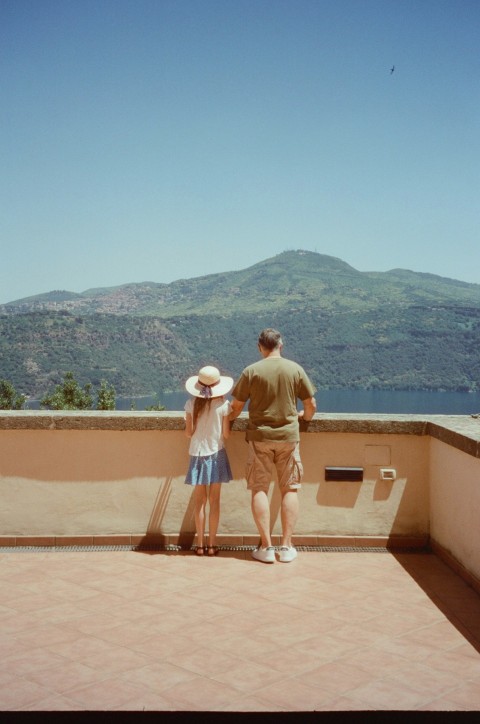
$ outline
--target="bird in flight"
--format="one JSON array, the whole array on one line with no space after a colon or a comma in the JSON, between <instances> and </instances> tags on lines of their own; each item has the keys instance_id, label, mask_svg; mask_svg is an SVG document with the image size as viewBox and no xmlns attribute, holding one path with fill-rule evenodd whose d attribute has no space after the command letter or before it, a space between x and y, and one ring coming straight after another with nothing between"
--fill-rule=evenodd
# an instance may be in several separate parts
<instances>
[{"instance_id":1,"label":"bird in flight","mask_svg":"<svg viewBox=\"0 0 480 724\"><path fill-rule=\"evenodd\" d=\"M395 69L395 65L394 65L391 67L390 74L394 74L393 73Z\"/></svg>"}]
</instances>

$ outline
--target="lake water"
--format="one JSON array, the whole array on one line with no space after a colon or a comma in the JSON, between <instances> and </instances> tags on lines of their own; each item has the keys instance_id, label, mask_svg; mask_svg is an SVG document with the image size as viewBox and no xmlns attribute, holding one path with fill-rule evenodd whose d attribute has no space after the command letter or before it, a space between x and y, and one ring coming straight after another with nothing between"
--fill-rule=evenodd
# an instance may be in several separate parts
<instances>
[{"instance_id":1,"label":"lake water","mask_svg":"<svg viewBox=\"0 0 480 724\"><path fill-rule=\"evenodd\" d=\"M317 401L317 412L360 413L432 414L466 415L480 413L480 393L415 391L356 390L336 389L318 391L315 396ZM126 398L117 398L117 410L130 410L133 404L138 411L144 410L146 406L159 402L164 405L167 410L174 411L182 410L189 394L185 392L163 393L158 399L150 397Z\"/></svg>"}]
</instances>

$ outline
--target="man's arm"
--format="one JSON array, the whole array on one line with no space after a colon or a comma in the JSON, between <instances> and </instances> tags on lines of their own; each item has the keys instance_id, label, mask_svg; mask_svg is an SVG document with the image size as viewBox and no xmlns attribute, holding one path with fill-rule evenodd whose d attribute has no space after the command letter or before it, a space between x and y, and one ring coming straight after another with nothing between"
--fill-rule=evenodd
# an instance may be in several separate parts
<instances>
[{"instance_id":1,"label":"man's arm","mask_svg":"<svg viewBox=\"0 0 480 724\"><path fill-rule=\"evenodd\" d=\"M304 409L300 411L298 415L300 419L302 419L306 422L310 421L314 415L316 411L316 401L314 397L313 397L302 400L302 402Z\"/></svg>"},{"instance_id":2,"label":"man's arm","mask_svg":"<svg viewBox=\"0 0 480 724\"><path fill-rule=\"evenodd\" d=\"M229 416L229 420L232 421L236 419L239 416L243 409L246 403L243 401L238 400L234 399L232 399L231 404L232 410Z\"/></svg>"}]
</instances>

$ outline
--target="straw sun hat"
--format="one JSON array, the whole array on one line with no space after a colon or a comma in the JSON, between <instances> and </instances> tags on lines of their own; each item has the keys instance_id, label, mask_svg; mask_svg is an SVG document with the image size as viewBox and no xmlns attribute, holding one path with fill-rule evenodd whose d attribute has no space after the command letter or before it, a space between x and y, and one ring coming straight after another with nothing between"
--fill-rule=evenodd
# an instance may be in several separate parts
<instances>
[{"instance_id":1,"label":"straw sun hat","mask_svg":"<svg viewBox=\"0 0 480 724\"><path fill-rule=\"evenodd\" d=\"M185 383L186 390L193 396L203 398L218 397L226 394L233 388L233 378L226 376L222 376L217 368L213 366L206 366L200 369L198 375L191 376Z\"/></svg>"}]
</instances>

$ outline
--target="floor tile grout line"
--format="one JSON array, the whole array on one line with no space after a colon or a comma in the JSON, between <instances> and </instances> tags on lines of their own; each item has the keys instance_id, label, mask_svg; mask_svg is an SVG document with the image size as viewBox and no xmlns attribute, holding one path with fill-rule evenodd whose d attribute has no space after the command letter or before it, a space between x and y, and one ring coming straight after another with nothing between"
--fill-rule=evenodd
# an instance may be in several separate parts
<instances>
[{"instance_id":1,"label":"floor tile grout line","mask_svg":"<svg viewBox=\"0 0 480 724\"><path fill-rule=\"evenodd\" d=\"M455 609L455 604L460 598L460 594L462 590L467 590L468 586L463 582L457 585L453 580L453 589L452 586L452 578L455 574L451 570L442 571L435 578L435 586L420 585L422 571L417 569L416 564L414 568L415 578L408 569L403 569L402 574L398 579L400 585L404 574L406 583L413 580L416 583L413 589L411 585L407 585L405 591L405 605L408 606L411 599L411 592L416 593L414 592L420 588L426 592L426 597L420 601L414 594L415 606L418 611L420 620L422 617L422 608L425 613L432 607L441 612L441 617L437 620L425 623L426 619L418 627L418 629L428 631L429 628L437 623L447 622L457 629L468 644L468 640L459 628L458 624L460 620L458 617L452 619L452 613ZM248 596L246 581L250 582L252 589L255 590L263 578L268 589L273 592L276 586L281 587L285 582L294 578L290 578L290 570L296 571L307 578L307 585L305 590L309 591L313 591L312 584L316 574L321 576L321 571L324 570L323 563L317 568L316 564L310 567L308 561L305 567L293 568L281 568L276 572L267 568L263 571L258 567L254 573L253 569L249 569L244 578L244 582L241 586L242 590L237 592L239 596ZM428 708L429 702L434 709L433 703L444 699L448 700L448 695L458 691L455 698L462 702L462 696L466 697L463 701L468 702L468 696L472 697L472 689L466 688L464 694L459 690L472 683L476 683L480 678L480 668L478 669L479 674L474 674L474 663L480 663L478 652L464 653L460 651L457 655L459 656L459 660L471 659L471 672L469 676L466 672L464 680L456 686L446 689L447 694L443 693L439 696L432 691L425 693L425 702L416 704L411 708L422 709ZM379 572L383 565L371 566L365 559L366 569L361 577L355 573L356 562L350 557L352 573L348 575L348 570L349 566L345 565L342 575L342 579L343 585L355 585L354 580L352 583L352 575L359 583L362 577L367 580L371 572L373 582L372 595L380 591L382 584L381 579L383 575L379 576ZM423 657L415 660L418 665L425 666L427 670L431 668L426 660L434 661L433 656L442 657L445 653L449 653L451 657L449 659L450 663L454 662L456 654L454 649L459 648L463 648L463 646L452 645L452 647L447 649L435 649L432 653L427 655L427 660ZM167 564L166 568L175 575L178 571L180 575L193 576L196 564L193 564L189 556L183 559L189 563L186 567L183 565L181 557L177 558L180 568L173 564L174 557L171 564ZM377 675L372 673L372 681L382 682L386 679L395 681L395 672L399 677L402 672L402 668L394 668L387 673L381 672ZM458 590L458 596L453 597L453 603L443 600L438 596L434 597L434 591L442 592L442 585L450 586L454 591ZM369 705L378 702L378 697L381 697L381 684L376 685L380 687L377 693L377 700L373 699L369 700L368 695L362 692L363 697L352 704L352 710L358 710L364 706L366 701ZM80 634L80 638L86 636L93 638L97 638L108 645L111 643L114 649L117 645L124 649L131 651L136 651L128 644L122 643L118 644L114 641L109 641L100 636L96 636L95 632L90 632L86 634ZM352 689L345 689L326 699L324 704L320 701L318 706L313 710L321 710L326 708L326 702L330 701L341 700L343 697L348 698L348 693ZM374 644L369 646L364 643L355 641L354 649L356 661L370 650L375 648ZM117 671L104 680L108 687L108 679L112 679L112 688L118 685L118 680L127 679L130 668L125 670ZM249 697L253 702L259 690L249 689L241 692L240 696L234 701L248 701ZM53 700L56 697L59 701L67 699L69 693L63 694L58 694L46 699L39 696L37 704L40 708L43 701ZM405 685L406 692L405 696L399 703L399 709L405 709L409 694L408 691L409 686L407 682ZM170 662L172 666L183 669L193 676L203 676L183 666L179 666L173 659ZM409 660L408 648L402 651L401 663L403 668ZM348 655L344 652L333 657L331 661L348 661ZM144 668L148 668L158 660L155 656L143 654L150 663L145 664ZM202 581L198 576L198 568L195 572L195 578L191 583L195 588L202 585ZM392 641L412 634L408 630L405 634L400 632L391 636ZM139 580L150 577L151 566L145 566L146 573L141 573ZM118 618L119 625L128 625L128 621L133 621L128 616ZM296 710L295 701L296 700L292 699L292 708L284 707L277 709L282 710L292 711ZM105 565L103 561L99 568L99 580L104 574ZM60 622L59 626L70 627L70 618ZM230 708L226 705L216 706L214 710L225 711ZM132 583L135 579L134 568L140 569L137 565L130 569ZM203 678L209 678L210 680L223 685L224 682L220 682L211 675L207 675ZM20 707L22 709L31 709L35 707L35 704L30 702L30 704ZM29 561L27 561L26 571L33 570L33 564ZM471 600L471 612L474 611L475 605L477 598ZM401 679L397 678L398 689L401 693L402 683ZM232 570L224 557L224 564L225 570ZM392 552L375 549L368 552L377 553ZM386 562L385 570L388 571L392 568L390 563ZM126 607L130 606L128 598L121 604ZM178 589L173 592L173 596L178 596L182 593ZM28 680L28 675L21 677L15 677L19 680ZM243 658L248 664L249 658L244 655L241 657L237 656L238 659ZM16 579L21 590L22 583L20 577ZM78 708L78 702L72 702L72 708ZM131 700L135 700L137 707L139 704L139 696ZM151 700L153 702L154 694L154 689L151 689ZM399 586L398 596L402 596L401 585ZM312 612L313 616L321 614L321 611ZM20 559L16 559L15 564L21 566ZM330 578L329 585L334 585L334 579ZM202 645L198 645L197 650L204 650ZM365 590L366 586L361 584L360 590ZM68 581L65 584L65 591L68 590ZM307 683L306 686L315 689L311 684ZM358 622L355 625L360 628L362 624ZM95 559L91 558L90 560L93 566ZM88 667L88 662L85 658L83 661ZM80 567L84 567L85 561L83 560ZM427 582L433 579L427 576ZM72 658L72 664L74 665L76 660ZM165 605L168 597L163 599ZM317 668L314 664L310 670ZM254 632L250 635L254 640ZM294 674L288 678L296 678ZM423 696L423 692L418 692L420 696ZM108 589L105 595L110 595ZM459 705L459 708L465 708L465 706ZM328 558L323 557L324 563ZM73 586L82 584L76 584L72 581ZM356 605L352 600L351 605ZM159 610L164 611L164 606ZM351 548L348 552L354 552ZM424 557L426 552L420 555ZM312 583L308 583L311 577ZM98 595L102 595L101 589ZM198 710L202 710L200 704ZM111 575L115 576L118 574L114 573ZM48 558L52 561L52 556ZM317 557L312 557L312 561ZM133 550L129 547L128 551ZM443 668L437 671L443 671ZM98 666L99 660L96 661ZM418 549L415 553L419 553ZM423 564L420 568L424 568ZM24 613L28 615L28 611ZM8 580L8 575L5 580ZM127 708L123 706L121 708Z\"/></svg>"}]
</instances>

